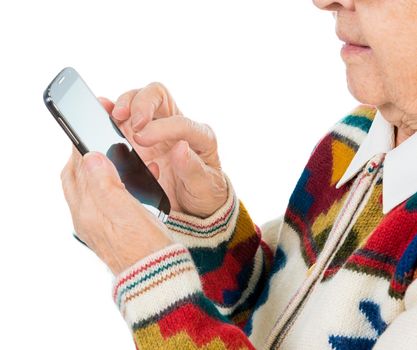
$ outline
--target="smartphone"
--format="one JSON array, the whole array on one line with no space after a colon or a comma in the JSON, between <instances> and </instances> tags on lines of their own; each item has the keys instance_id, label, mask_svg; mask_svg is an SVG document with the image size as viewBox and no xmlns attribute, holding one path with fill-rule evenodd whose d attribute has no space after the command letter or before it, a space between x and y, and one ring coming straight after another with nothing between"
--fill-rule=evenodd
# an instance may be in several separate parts
<instances>
[{"instance_id":1,"label":"smartphone","mask_svg":"<svg viewBox=\"0 0 417 350\"><path fill-rule=\"evenodd\" d=\"M163 222L167 220L171 207L168 197L156 179L103 107L75 69L67 67L58 74L47 87L44 93L44 101L46 106L61 127L82 155L90 151L97 151L106 155L114 164L126 189L148 209L154 215Z\"/></svg>"}]
</instances>

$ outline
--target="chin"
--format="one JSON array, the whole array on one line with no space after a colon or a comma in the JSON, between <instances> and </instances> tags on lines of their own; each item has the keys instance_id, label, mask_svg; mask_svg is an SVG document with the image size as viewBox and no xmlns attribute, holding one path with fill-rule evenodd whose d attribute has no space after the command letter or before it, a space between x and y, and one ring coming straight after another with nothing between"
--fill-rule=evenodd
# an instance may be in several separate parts
<instances>
[{"instance_id":1,"label":"chin","mask_svg":"<svg viewBox=\"0 0 417 350\"><path fill-rule=\"evenodd\" d=\"M375 70L365 65L348 65L346 71L347 82L348 88L353 97L359 101L360 103L377 106L382 105L386 103L386 97L384 92L382 80Z\"/></svg>"}]
</instances>

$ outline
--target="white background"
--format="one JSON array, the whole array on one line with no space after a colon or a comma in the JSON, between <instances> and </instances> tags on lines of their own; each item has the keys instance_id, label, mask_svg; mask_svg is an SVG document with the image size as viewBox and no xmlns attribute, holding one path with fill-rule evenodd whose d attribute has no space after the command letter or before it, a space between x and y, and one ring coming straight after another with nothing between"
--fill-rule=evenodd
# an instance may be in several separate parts
<instances>
[{"instance_id":1,"label":"white background","mask_svg":"<svg viewBox=\"0 0 417 350\"><path fill-rule=\"evenodd\" d=\"M111 274L96 257L72 238L72 224L61 190L59 174L70 153L70 142L44 107L42 97L43 89L61 68L70 65L77 69L95 93L113 99L126 90L159 80L168 87L184 113L191 118L210 124L217 134L223 167L254 220L259 225L282 214L292 190L314 145L327 130L357 104L346 89L343 63L339 55L341 45L334 33L334 20L330 13L320 12L310 1L244 0L90 1L37 1L4 1L1 7L0 33L1 168L1 240L0 245L1 293L0 297L1 349L134 349L129 331L111 299Z\"/></svg>"}]
</instances>

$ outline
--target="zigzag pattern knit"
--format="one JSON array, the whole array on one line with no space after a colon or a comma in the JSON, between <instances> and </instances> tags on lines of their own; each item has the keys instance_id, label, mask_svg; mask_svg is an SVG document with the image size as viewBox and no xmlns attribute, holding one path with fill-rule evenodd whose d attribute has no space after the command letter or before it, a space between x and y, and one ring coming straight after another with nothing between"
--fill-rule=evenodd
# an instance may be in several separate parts
<instances>
[{"instance_id":1,"label":"zigzag pattern knit","mask_svg":"<svg viewBox=\"0 0 417 350\"><path fill-rule=\"evenodd\" d=\"M415 281L417 264L417 193L383 216L382 204L383 154L372 158L359 174L340 188L335 188L368 132L376 112L372 106L361 106L336 124L316 145L294 190L284 215L259 227L253 223L242 202L237 197L228 176L229 195L226 203L208 219L202 219L176 212L171 213L166 225L176 243L140 261L115 279L113 298L131 328L137 348L144 349L319 349L391 349L392 343L401 349L417 349L417 337L414 330L417 321L417 286Z\"/></svg>"}]
</instances>

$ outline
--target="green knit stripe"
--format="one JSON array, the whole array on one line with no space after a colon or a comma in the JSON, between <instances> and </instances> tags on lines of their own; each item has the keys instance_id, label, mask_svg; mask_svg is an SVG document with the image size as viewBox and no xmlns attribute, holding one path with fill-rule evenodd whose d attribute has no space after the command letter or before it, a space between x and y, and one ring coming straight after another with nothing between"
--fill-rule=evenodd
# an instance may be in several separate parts
<instances>
[{"instance_id":1,"label":"green knit stripe","mask_svg":"<svg viewBox=\"0 0 417 350\"><path fill-rule=\"evenodd\" d=\"M358 128L367 133L368 133L369 130L372 124L372 120L365 116L349 115L344 118L343 118L341 122L347 125Z\"/></svg>"},{"instance_id":2,"label":"green knit stripe","mask_svg":"<svg viewBox=\"0 0 417 350\"><path fill-rule=\"evenodd\" d=\"M362 273L373 276L376 276L382 278L386 280L390 280L392 276L387 272L383 270L376 269L368 266L364 266L355 264L348 262L343 267L349 270L350 270Z\"/></svg>"},{"instance_id":3,"label":"green knit stripe","mask_svg":"<svg viewBox=\"0 0 417 350\"><path fill-rule=\"evenodd\" d=\"M171 229L178 232L188 234L195 236L203 236L201 237L213 236L219 231L223 231L225 227L227 227L236 210L237 210L236 200L234 200L231 206L228 211L223 218L220 218L211 223L212 224L198 226L192 223L177 219L169 217L167 221L166 220L166 225Z\"/></svg>"},{"instance_id":4,"label":"green knit stripe","mask_svg":"<svg viewBox=\"0 0 417 350\"><path fill-rule=\"evenodd\" d=\"M188 262L192 262L190 258L189 257L185 257L185 258L178 259L168 263L166 263L160 266L156 269L152 271L151 272L141 276L139 275L137 279L133 280L132 283L129 284L119 291L117 300L117 304L120 308L122 298L125 294L142 283L145 282L150 279L157 275L162 273L171 268Z\"/></svg>"},{"instance_id":5,"label":"green knit stripe","mask_svg":"<svg viewBox=\"0 0 417 350\"><path fill-rule=\"evenodd\" d=\"M371 120L373 120L375 117L377 112L377 108L375 106L367 105L360 105L354 109L349 115L365 117Z\"/></svg>"}]
</instances>

